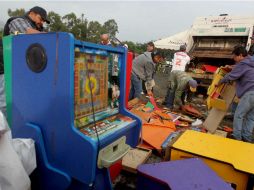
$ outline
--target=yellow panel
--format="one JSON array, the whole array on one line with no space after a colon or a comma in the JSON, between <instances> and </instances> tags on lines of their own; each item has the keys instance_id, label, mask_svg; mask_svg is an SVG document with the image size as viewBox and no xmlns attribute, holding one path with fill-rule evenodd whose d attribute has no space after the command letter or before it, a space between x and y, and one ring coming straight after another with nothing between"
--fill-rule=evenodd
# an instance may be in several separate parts
<instances>
[{"instance_id":1,"label":"yellow panel","mask_svg":"<svg viewBox=\"0 0 254 190\"><path fill-rule=\"evenodd\" d=\"M214 77L212 83L209 87L207 93L210 97L211 96L217 88L215 87L216 83L217 85L219 81L224 77L227 72L221 67L217 69L214 75Z\"/></svg>"},{"instance_id":2,"label":"yellow panel","mask_svg":"<svg viewBox=\"0 0 254 190\"><path fill-rule=\"evenodd\" d=\"M207 101L207 107L209 111L211 108L211 98L212 97L208 96Z\"/></svg>"},{"instance_id":3,"label":"yellow panel","mask_svg":"<svg viewBox=\"0 0 254 190\"><path fill-rule=\"evenodd\" d=\"M227 105L225 100L216 98L217 99L210 98L212 99L208 99L210 100L210 106L214 108L216 108L223 111L227 111Z\"/></svg>"},{"instance_id":4,"label":"yellow panel","mask_svg":"<svg viewBox=\"0 0 254 190\"><path fill-rule=\"evenodd\" d=\"M254 163L253 159L254 151L254 144L244 142L231 139L225 138L215 135L188 130L182 134L182 136L173 144L173 148L185 151L191 153L214 159L220 161L231 164L235 169L252 174L254 174Z\"/></svg>"}]
</instances>

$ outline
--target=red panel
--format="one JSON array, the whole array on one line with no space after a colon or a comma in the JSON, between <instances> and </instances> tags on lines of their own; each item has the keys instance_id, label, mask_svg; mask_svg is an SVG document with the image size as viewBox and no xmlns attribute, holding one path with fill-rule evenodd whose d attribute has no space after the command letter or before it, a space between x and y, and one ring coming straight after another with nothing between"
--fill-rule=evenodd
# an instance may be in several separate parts
<instances>
[{"instance_id":1,"label":"red panel","mask_svg":"<svg viewBox=\"0 0 254 190\"><path fill-rule=\"evenodd\" d=\"M132 52L128 52L127 56L126 73L126 94L125 101L125 105L128 109L128 100L130 88L131 82L131 74L132 66L133 54Z\"/></svg>"}]
</instances>

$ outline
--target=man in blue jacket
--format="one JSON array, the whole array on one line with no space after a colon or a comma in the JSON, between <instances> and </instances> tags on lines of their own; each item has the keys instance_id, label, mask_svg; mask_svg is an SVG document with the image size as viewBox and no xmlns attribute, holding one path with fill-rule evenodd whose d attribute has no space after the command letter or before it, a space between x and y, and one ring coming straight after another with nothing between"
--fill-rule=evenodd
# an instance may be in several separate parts
<instances>
[{"instance_id":1,"label":"man in blue jacket","mask_svg":"<svg viewBox=\"0 0 254 190\"><path fill-rule=\"evenodd\" d=\"M237 107L234 115L233 128L233 137L238 140L241 140L249 142L253 142L254 115L254 59L252 56L248 56L246 49L244 47L238 46L233 50L232 55L233 53L233 58L236 63L230 72L220 81L218 85L222 83L228 83L231 81L236 81L236 95L240 100Z\"/></svg>"}]
</instances>

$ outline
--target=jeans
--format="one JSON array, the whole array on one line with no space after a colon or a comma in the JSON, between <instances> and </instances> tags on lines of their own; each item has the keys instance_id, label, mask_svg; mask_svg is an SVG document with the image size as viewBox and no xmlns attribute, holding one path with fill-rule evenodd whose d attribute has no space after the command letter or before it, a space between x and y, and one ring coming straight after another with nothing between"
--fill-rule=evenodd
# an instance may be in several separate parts
<instances>
[{"instance_id":1,"label":"jeans","mask_svg":"<svg viewBox=\"0 0 254 190\"><path fill-rule=\"evenodd\" d=\"M164 103L166 107L169 107L167 108L172 109L174 105L175 91L175 89L169 88L168 87L167 93L165 99L165 103Z\"/></svg>"},{"instance_id":2,"label":"jeans","mask_svg":"<svg viewBox=\"0 0 254 190\"><path fill-rule=\"evenodd\" d=\"M140 98L142 90L142 80L134 74L131 74L131 87L129 96L129 100L131 100L135 98Z\"/></svg>"},{"instance_id":3,"label":"jeans","mask_svg":"<svg viewBox=\"0 0 254 190\"><path fill-rule=\"evenodd\" d=\"M247 92L241 97L240 102L239 102L234 115L233 128L233 135L235 138L236 139L240 140L244 140L248 142L253 142L253 138L254 118L254 91L250 91L248 92Z\"/></svg>"}]
</instances>

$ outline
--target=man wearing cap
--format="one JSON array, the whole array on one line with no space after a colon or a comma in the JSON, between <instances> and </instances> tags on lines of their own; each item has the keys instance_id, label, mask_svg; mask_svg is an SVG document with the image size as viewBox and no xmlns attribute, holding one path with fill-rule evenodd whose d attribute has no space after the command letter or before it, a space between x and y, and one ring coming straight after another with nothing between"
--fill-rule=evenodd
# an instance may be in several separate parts
<instances>
[{"instance_id":1,"label":"man wearing cap","mask_svg":"<svg viewBox=\"0 0 254 190\"><path fill-rule=\"evenodd\" d=\"M186 51L186 47L185 45L181 45L180 47L180 51L175 53L174 56L172 63L172 69L171 71L177 70L184 71L186 70L186 65L190 63L190 58L187 54Z\"/></svg>"},{"instance_id":2,"label":"man wearing cap","mask_svg":"<svg viewBox=\"0 0 254 190\"><path fill-rule=\"evenodd\" d=\"M24 16L18 17L13 17L7 20L7 21L4 28L4 36L11 34L20 33L32 34L33 33L39 33L43 31L43 23L45 22L49 24L50 22L47 17L47 13L45 9L44 9L40 7L36 6L32 8L31 8L28 13L27 12Z\"/></svg>"},{"instance_id":3,"label":"man wearing cap","mask_svg":"<svg viewBox=\"0 0 254 190\"><path fill-rule=\"evenodd\" d=\"M251 39L251 45L249 50L248 53L250 56L254 56L254 36L250 37Z\"/></svg>"},{"instance_id":4,"label":"man wearing cap","mask_svg":"<svg viewBox=\"0 0 254 190\"><path fill-rule=\"evenodd\" d=\"M163 57L161 52L157 51L153 51L155 52L145 52L142 54L138 56L133 60L131 76L131 88L129 96L129 100L136 98L140 98L142 90L142 80L145 81L145 85L147 92L148 96L153 96L152 89L155 85L154 79L155 69L155 65L160 62Z\"/></svg>"},{"instance_id":5,"label":"man wearing cap","mask_svg":"<svg viewBox=\"0 0 254 190\"><path fill-rule=\"evenodd\" d=\"M198 85L196 80L195 80L185 72L183 71L175 70L170 73L169 81L169 85L166 97L165 96L165 101L163 102L163 106L164 105L170 109L179 109L183 108L185 95L187 95L191 92L192 93L196 92L197 85Z\"/></svg>"},{"instance_id":6,"label":"man wearing cap","mask_svg":"<svg viewBox=\"0 0 254 190\"><path fill-rule=\"evenodd\" d=\"M39 33L43 31L43 23L45 22L49 24L50 23L47 17L47 12L42 8L37 6L32 8L31 8L28 13L27 12L24 16L16 17L12 17L8 19L4 27L3 37L11 34L22 33L30 34L35 33ZM5 115L6 109L5 97L4 82L4 67L2 51L3 47L2 46L2 41L0 44L0 109Z\"/></svg>"}]
</instances>

